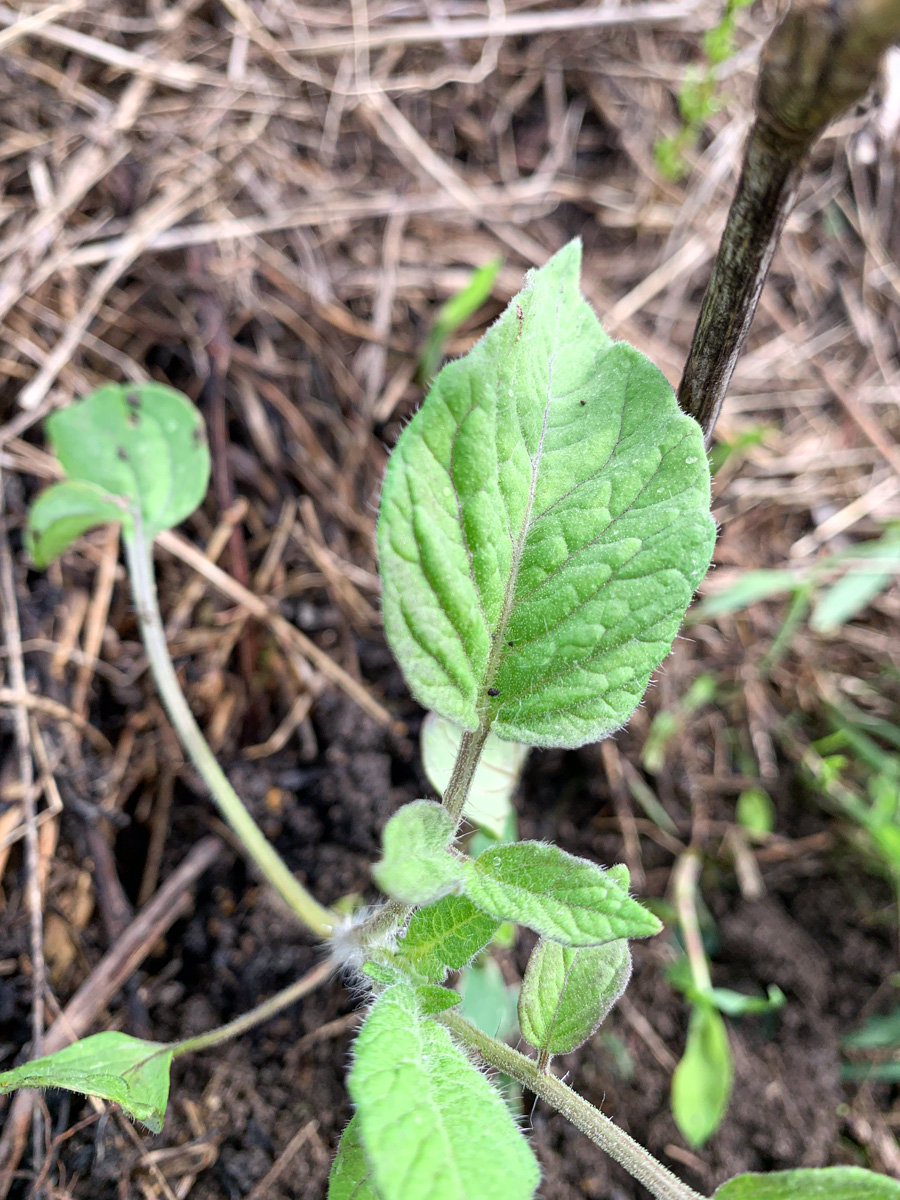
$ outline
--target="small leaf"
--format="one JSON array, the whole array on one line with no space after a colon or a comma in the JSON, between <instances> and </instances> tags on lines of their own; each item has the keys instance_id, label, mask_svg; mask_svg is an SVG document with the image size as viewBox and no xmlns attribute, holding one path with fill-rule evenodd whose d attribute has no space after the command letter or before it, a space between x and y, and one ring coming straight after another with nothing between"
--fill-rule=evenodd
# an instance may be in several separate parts
<instances>
[{"instance_id":1,"label":"small leaf","mask_svg":"<svg viewBox=\"0 0 900 1200\"><path fill-rule=\"evenodd\" d=\"M450 297L441 307L436 317L420 356L418 374L418 379L429 387L441 362L446 342L466 320L475 313L490 296L495 279L504 261L499 256L474 271L465 287Z\"/></svg>"},{"instance_id":2,"label":"small leaf","mask_svg":"<svg viewBox=\"0 0 900 1200\"><path fill-rule=\"evenodd\" d=\"M710 561L716 531L709 510L709 471L700 427L680 411L667 380L638 350L608 338L579 290L581 244L573 241L531 276L498 321L466 357L444 366L423 405L397 441L384 481L378 528L385 633L418 701L468 731L489 717L500 738L541 746L579 746L620 728L640 701L652 672L668 653L690 600Z\"/></svg>"},{"instance_id":3,"label":"small leaf","mask_svg":"<svg viewBox=\"0 0 900 1200\"><path fill-rule=\"evenodd\" d=\"M529 960L519 998L518 1009L519 1021L523 1036L535 1048L554 1054L568 1053L576 1049L592 1036L624 991L631 974L631 957L627 941L622 938L597 947L572 949L542 938L537 944Z\"/></svg>"},{"instance_id":4,"label":"small leaf","mask_svg":"<svg viewBox=\"0 0 900 1200\"><path fill-rule=\"evenodd\" d=\"M539 1169L529 1146L496 1091L452 1041L446 1029L423 1014L411 986L401 983L385 991L376 1001L356 1041L354 1062L347 1085L356 1108L363 1142L379 1194L386 1200L516 1200L530 1200L539 1182Z\"/></svg>"},{"instance_id":5,"label":"small leaf","mask_svg":"<svg viewBox=\"0 0 900 1200\"><path fill-rule=\"evenodd\" d=\"M720 1125L729 1104L733 1077L732 1055L723 1019L710 1003L698 1002L692 1008L685 1052L674 1073L671 1094L672 1112L679 1130L693 1149L702 1146Z\"/></svg>"},{"instance_id":6,"label":"small leaf","mask_svg":"<svg viewBox=\"0 0 900 1200\"><path fill-rule=\"evenodd\" d=\"M499 845L484 851L474 863L466 863L464 891L475 904L499 920L510 920L527 926L547 938L575 947L597 945L620 938L640 938L658 933L662 927L659 921L628 894L617 876L611 876L593 863L566 853L554 846L533 842L522 842L510 845Z\"/></svg>"},{"instance_id":7,"label":"small leaf","mask_svg":"<svg viewBox=\"0 0 900 1200\"><path fill-rule=\"evenodd\" d=\"M782 1008L786 999L783 992L776 985L769 985L767 997L753 996L723 988L713 988L702 994L721 1012L728 1016L761 1015Z\"/></svg>"},{"instance_id":8,"label":"small leaf","mask_svg":"<svg viewBox=\"0 0 900 1200\"><path fill-rule=\"evenodd\" d=\"M358 1118L355 1114L344 1131L330 1172L327 1200L381 1200L372 1180L372 1171L365 1156L360 1134Z\"/></svg>"},{"instance_id":9,"label":"small leaf","mask_svg":"<svg viewBox=\"0 0 900 1200\"><path fill-rule=\"evenodd\" d=\"M508 986L495 959L488 955L462 972L459 981L459 989L462 999L461 1012L475 1025L490 1036L502 1040L512 1035L517 1027L517 1006L518 986Z\"/></svg>"},{"instance_id":10,"label":"small leaf","mask_svg":"<svg viewBox=\"0 0 900 1200\"><path fill-rule=\"evenodd\" d=\"M104 1032L75 1042L56 1053L32 1061L0 1074L0 1094L24 1087L57 1087L113 1101L156 1134L162 1130L169 1089L169 1073L173 1052L172 1047L149 1042L118 1032Z\"/></svg>"},{"instance_id":11,"label":"small leaf","mask_svg":"<svg viewBox=\"0 0 900 1200\"><path fill-rule=\"evenodd\" d=\"M432 1015L458 1005L461 1001L461 996L453 990L434 984L424 984L416 987L416 997L422 1012L427 1015Z\"/></svg>"},{"instance_id":12,"label":"small leaf","mask_svg":"<svg viewBox=\"0 0 900 1200\"><path fill-rule=\"evenodd\" d=\"M50 441L68 480L92 484L108 496L124 501L127 512L123 520L126 536L130 536L131 520L139 515L148 539L182 521L201 503L208 485L210 462L204 426L200 413L186 397L172 388L153 383L126 385L105 385L84 399L54 413L46 422Z\"/></svg>"},{"instance_id":13,"label":"small leaf","mask_svg":"<svg viewBox=\"0 0 900 1200\"><path fill-rule=\"evenodd\" d=\"M464 817L497 839L502 839L512 807L511 798L518 784L521 769L530 748L516 742L504 741L489 733L465 803ZM423 767L432 785L441 796L450 779L460 745L462 729L434 713L428 713L422 726L420 739Z\"/></svg>"},{"instance_id":14,"label":"small leaf","mask_svg":"<svg viewBox=\"0 0 900 1200\"><path fill-rule=\"evenodd\" d=\"M363 963L361 970L362 974L382 984L389 985L397 982L403 977L401 972L396 968L371 960Z\"/></svg>"},{"instance_id":15,"label":"small leaf","mask_svg":"<svg viewBox=\"0 0 900 1200\"><path fill-rule=\"evenodd\" d=\"M890 584L897 570L867 571L851 569L825 592L817 602L809 621L810 628L817 632L832 632L856 616L881 592Z\"/></svg>"},{"instance_id":16,"label":"small leaf","mask_svg":"<svg viewBox=\"0 0 900 1200\"><path fill-rule=\"evenodd\" d=\"M464 869L462 861L446 851L454 832L454 822L448 811L432 801L420 800L404 806L389 819L383 834L383 858L373 868L373 876L383 891L394 898L409 904L429 903L454 890L461 881Z\"/></svg>"},{"instance_id":17,"label":"small leaf","mask_svg":"<svg viewBox=\"0 0 900 1200\"><path fill-rule=\"evenodd\" d=\"M455 970L465 967L483 947L489 943L498 927L498 922L479 909L465 896L449 895L415 912L400 942L399 950L421 976L437 981L445 979L448 968Z\"/></svg>"},{"instance_id":18,"label":"small leaf","mask_svg":"<svg viewBox=\"0 0 900 1200\"><path fill-rule=\"evenodd\" d=\"M76 480L72 480L52 485L40 494L33 503L28 514L27 547L29 555L37 568L44 568L64 551L76 538L97 525L124 520L126 514L123 506L94 484Z\"/></svg>"},{"instance_id":19,"label":"small leaf","mask_svg":"<svg viewBox=\"0 0 900 1200\"><path fill-rule=\"evenodd\" d=\"M900 1200L900 1184L897 1180L856 1167L843 1167L789 1170L764 1174L743 1174L728 1181L716 1190L713 1200Z\"/></svg>"},{"instance_id":20,"label":"small leaf","mask_svg":"<svg viewBox=\"0 0 900 1200\"><path fill-rule=\"evenodd\" d=\"M775 827L775 807L768 793L758 788L752 788L740 793L736 804L735 815L738 822L748 833L758 837L764 837L772 833Z\"/></svg>"}]
</instances>

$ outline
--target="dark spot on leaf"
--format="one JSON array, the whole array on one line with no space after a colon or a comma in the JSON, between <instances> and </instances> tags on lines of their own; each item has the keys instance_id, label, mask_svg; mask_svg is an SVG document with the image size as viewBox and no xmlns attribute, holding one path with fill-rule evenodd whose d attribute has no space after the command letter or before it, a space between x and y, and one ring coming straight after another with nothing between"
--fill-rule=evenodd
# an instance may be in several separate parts
<instances>
[{"instance_id":1,"label":"dark spot on leaf","mask_svg":"<svg viewBox=\"0 0 900 1200\"><path fill-rule=\"evenodd\" d=\"M514 646L514 642L511 640L507 642L507 644L509 647L513 647Z\"/></svg>"},{"instance_id":2,"label":"dark spot on leaf","mask_svg":"<svg viewBox=\"0 0 900 1200\"><path fill-rule=\"evenodd\" d=\"M499 695L499 689L495 687L490 687L487 691L488 696L495 697Z\"/></svg>"},{"instance_id":3,"label":"dark spot on leaf","mask_svg":"<svg viewBox=\"0 0 900 1200\"><path fill-rule=\"evenodd\" d=\"M581 406L585 406L586 405L586 401L584 400L582 400L579 402Z\"/></svg>"},{"instance_id":4,"label":"dark spot on leaf","mask_svg":"<svg viewBox=\"0 0 900 1200\"><path fill-rule=\"evenodd\" d=\"M128 461L128 455L123 447L118 447L116 451L116 456L119 460L124 461Z\"/></svg>"},{"instance_id":5,"label":"dark spot on leaf","mask_svg":"<svg viewBox=\"0 0 900 1200\"><path fill-rule=\"evenodd\" d=\"M192 439L195 447L198 448L204 444L204 433L202 427L198 425L194 429L192 435Z\"/></svg>"},{"instance_id":6,"label":"dark spot on leaf","mask_svg":"<svg viewBox=\"0 0 900 1200\"><path fill-rule=\"evenodd\" d=\"M127 392L125 399L130 408L139 408L141 403L139 395L135 392Z\"/></svg>"}]
</instances>

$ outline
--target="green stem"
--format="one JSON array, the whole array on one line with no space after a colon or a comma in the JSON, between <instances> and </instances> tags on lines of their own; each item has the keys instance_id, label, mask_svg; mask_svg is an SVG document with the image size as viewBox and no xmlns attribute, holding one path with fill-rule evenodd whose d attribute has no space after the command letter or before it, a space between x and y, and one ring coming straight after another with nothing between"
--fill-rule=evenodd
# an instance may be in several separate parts
<instances>
[{"instance_id":1,"label":"green stem","mask_svg":"<svg viewBox=\"0 0 900 1200\"><path fill-rule=\"evenodd\" d=\"M701 1194L688 1187L638 1143L585 1100L553 1075L541 1073L537 1062L483 1033L458 1013L451 1010L442 1013L436 1018L463 1044L478 1051L485 1062L517 1080L555 1109L621 1165L659 1200L704 1200Z\"/></svg>"},{"instance_id":2,"label":"green stem","mask_svg":"<svg viewBox=\"0 0 900 1200\"><path fill-rule=\"evenodd\" d=\"M673 890L675 902L694 985L702 993L710 992L712 985L709 963L704 948L696 904L701 862L699 854L693 850L688 850L677 862L673 872Z\"/></svg>"},{"instance_id":3,"label":"green stem","mask_svg":"<svg viewBox=\"0 0 900 1200\"><path fill-rule=\"evenodd\" d=\"M144 537L139 518L135 515L134 532L125 542L131 585L143 641L157 688L167 712L187 754L206 784L221 813L263 875L312 933L323 938L330 937L339 918L316 901L294 876L261 831L231 785L207 743L185 699L169 655L157 597L150 546Z\"/></svg>"},{"instance_id":4,"label":"green stem","mask_svg":"<svg viewBox=\"0 0 900 1200\"><path fill-rule=\"evenodd\" d=\"M186 1039L171 1046L175 1058L214 1046L240 1035L269 1019L314 990L334 972L334 963L326 961L302 978L247 1012L227 1024L192 1038Z\"/></svg>"},{"instance_id":5,"label":"green stem","mask_svg":"<svg viewBox=\"0 0 900 1200\"><path fill-rule=\"evenodd\" d=\"M442 797L442 803L451 815L458 829L474 775L479 764L485 741L490 731L490 722L484 719L475 732L463 732L452 774Z\"/></svg>"}]
</instances>

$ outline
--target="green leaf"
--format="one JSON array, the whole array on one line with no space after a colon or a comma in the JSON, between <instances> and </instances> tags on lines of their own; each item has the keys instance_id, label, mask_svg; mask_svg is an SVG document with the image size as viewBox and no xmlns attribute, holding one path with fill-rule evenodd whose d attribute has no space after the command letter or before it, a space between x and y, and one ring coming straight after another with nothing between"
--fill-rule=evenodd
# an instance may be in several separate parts
<instances>
[{"instance_id":1,"label":"green leaf","mask_svg":"<svg viewBox=\"0 0 900 1200\"><path fill-rule=\"evenodd\" d=\"M765 1174L743 1174L721 1185L714 1194L714 1200L809 1200L900 1200L900 1184L897 1180L856 1167L844 1167L790 1170Z\"/></svg>"},{"instance_id":2,"label":"green leaf","mask_svg":"<svg viewBox=\"0 0 900 1200\"><path fill-rule=\"evenodd\" d=\"M508 920L525 925L547 938L575 947L597 945L621 938L640 938L658 933L662 927L657 919L629 895L618 876L612 876L587 860L567 854L555 846L534 842L522 842L488 848L472 863L466 863L464 891L475 904L498 920Z\"/></svg>"},{"instance_id":3,"label":"green leaf","mask_svg":"<svg viewBox=\"0 0 900 1200\"><path fill-rule=\"evenodd\" d=\"M356 1041L354 1062L347 1085L357 1111L362 1138L378 1190L384 1200L513 1200L529 1200L539 1183L539 1168L524 1137L491 1084L453 1043L447 1030L422 1013L412 987L400 983L384 992L374 1005Z\"/></svg>"},{"instance_id":4,"label":"green leaf","mask_svg":"<svg viewBox=\"0 0 900 1200\"><path fill-rule=\"evenodd\" d=\"M464 809L464 817L497 839L502 839L512 807L511 798L516 788L529 747L500 739L490 733L485 742L481 758L470 786ZM422 726L420 740L423 766L431 784L441 796L451 777L462 736L462 729L434 713L428 713Z\"/></svg>"},{"instance_id":5,"label":"green leaf","mask_svg":"<svg viewBox=\"0 0 900 1200\"><path fill-rule=\"evenodd\" d=\"M461 860L446 851L454 832L454 822L448 811L432 801L420 800L404 806L389 819L383 834L383 858L373 868L373 875L380 888L394 898L409 904L428 903L457 888L463 876L464 868Z\"/></svg>"},{"instance_id":6,"label":"green leaf","mask_svg":"<svg viewBox=\"0 0 900 1200\"><path fill-rule=\"evenodd\" d=\"M467 285L443 304L429 333L420 356L418 379L429 386L442 360L445 344L461 325L481 307L490 296L494 282L504 260L499 256L473 272Z\"/></svg>"},{"instance_id":7,"label":"green leaf","mask_svg":"<svg viewBox=\"0 0 900 1200\"><path fill-rule=\"evenodd\" d=\"M52 447L69 480L93 485L108 497L125 501L125 516L120 508L116 518L123 520L126 536L130 536L133 519L139 516L147 539L178 524L200 504L208 486L210 458L201 414L185 396L171 388L153 383L126 385L107 385L47 418L47 430Z\"/></svg>"},{"instance_id":8,"label":"green leaf","mask_svg":"<svg viewBox=\"0 0 900 1200\"><path fill-rule=\"evenodd\" d=\"M53 484L37 497L29 510L26 537L29 556L37 567L44 568L65 550L76 538L97 525L123 520L125 516L124 506L95 485L76 480Z\"/></svg>"},{"instance_id":9,"label":"green leaf","mask_svg":"<svg viewBox=\"0 0 900 1200\"><path fill-rule=\"evenodd\" d=\"M58 1087L115 1102L154 1133L159 1133L162 1129L169 1091L169 1073L173 1052L172 1047L145 1041L119 1032L104 1032L75 1042L55 1053L32 1061L0 1074L0 1095L24 1087Z\"/></svg>"},{"instance_id":10,"label":"green leaf","mask_svg":"<svg viewBox=\"0 0 900 1200\"><path fill-rule=\"evenodd\" d=\"M421 976L436 981L444 980L448 969L458 970L464 967L490 942L500 924L478 908L465 896L448 895L435 903L415 911L399 944L400 952Z\"/></svg>"},{"instance_id":11,"label":"green leaf","mask_svg":"<svg viewBox=\"0 0 900 1200\"><path fill-rule=\"evenodd\" d=\"M735 815L739 824L752 835L763 837L772 833L775 827L775 807L768 793L758 788L752 788L740 793L736 806Z\"/></svg>"},{"instance_id":12,"label":"green leaf","mask_svg":"<svg viewBox=\"0 0 900 1200\"><path fill-rule=\"evenodd\" d=\"M461 1002L461 996L453 990L434 984L424 984L416 987L416 997L423 1013L427 1015L435 1014L457 1005Z\"/></svg>"},{"instance_id":13,"label":"green leaf","mask_svg":"<svg viewBox=\"0 0 900 1200\"><path fill-rule=\"evenodd\" d=\"M817 602L809 621L810 628L817 632L832 632L856 616L881 592L889 585L895 576L896 570L872 571L863 571L851 569L825 592Z\"/></svg>"},{"instance_id":14,"label":"green leaf","mask_svg":"<svg viewBox=\"0 0 900 1200\"><path fill-rule=\"evenodd\" d=\"M368 959L361 967L362 974L382 984L389 985L398 982L403 976L401 971L394 967Z\"/></svg>"},{"instance_id":15,"label":"green leaf","mask_svg":"<svg viewBox=\"0 0 900 1200\"><path fill-rule=\"evenodd\" d=\"M399 438L384 481L378 531L385 631L413 693L422 704L469 731L488 718L499 737L541 746L576 746L599 739L623 724L642 697L651 673L668 653L694 590L708 568L716 531L709 510L709 474L701 431L679 408L662 374L632 347L609 340L579 290L580 243L572 242L527 280L523 290L469 355L444 367L422 407Z\"/></svg>"},{"instance_id":16,"label":"green leaf","mask_svg":"<svg viewBox=\"0 0 900 1200\"><path fill-rule=\"evenodd\" d=\"M728 1016L761 1015L782 1008L786 999L783 992L775 985L769 985L767 997L749 995L724 988L712 988L703 994L718 1010Z\"/></svg>"},{"instance_id":17,"label":"green leaf","mask_svg":"<svg viewBox=\"0 0 900 1200\"><path fill-rule=\"evenodd\" d=\"M517 1008L518 986L507 985L499 965L493 957L486 955L483 959L465 969L461 974L458 985L462 1000L461 1012L475 1025L490 1036L502 1040L512 1035L517 1028Z\"/></svg>"},{"instance_id":18,"label":"green leaf","mask_svg":"<svg viewBox=\"0 0 900 1200\"><path fill-rule=\"evenodd\" d=\"M728 1106L733 1078L732 1055L723 1018L709 1002L697 1002L692 1008L685 1052L675 1071L672 1082L671 1101L674 1120L685 1139L694 1149L702 1146L720 1125Z\"/></svg>"},{"instance_id":19,"label":"green leaf","mask_svg":"<svg viewBox=\"0 0 900 1200\"><path fill-rule=\"evenodd\" d=\"M518 1015L523 1036L535 1048L554 1054L568 1053L576 1049L592 1036L624 991L631 973L631 957L627 941L622 939L597 947L571 949L541 938L529 959L519 998Z\"/></svg>"},{"instance_id":20,"label":"green leaf","mask_svg":"<svg viewBox=\"0 0 900 1200\"><path fill-rule=\"evenodd\" d=\"M365 1157L360 1134L358 1117L355 1115L344 1130L330 1174L327 1200L382 1200L372 1181L372 1171Z\"/></svg>"}]
</instances>

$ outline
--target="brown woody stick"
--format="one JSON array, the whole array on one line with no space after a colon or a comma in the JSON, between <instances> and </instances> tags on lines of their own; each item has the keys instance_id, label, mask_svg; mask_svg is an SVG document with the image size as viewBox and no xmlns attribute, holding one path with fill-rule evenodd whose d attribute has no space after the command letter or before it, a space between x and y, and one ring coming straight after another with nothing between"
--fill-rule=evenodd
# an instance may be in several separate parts
<instances>
[{"instance_id":1,"label":"brown woody stick","mask_svg":"<svg viewBox=\"0 0 900 1200\"><path fill-rule=\"evenodd\" d=\"M678 394L680 406L702 425L708 446L739 355L748 332L782 229L795 199L797 186L812 146L829 121L863 96L876 78L883 52L900 37L900 0L797 0L782 23L772 33L763 51L757 92L757 115L746 146L742 171L701 309Z\"/></svg>"}]
</instances>

